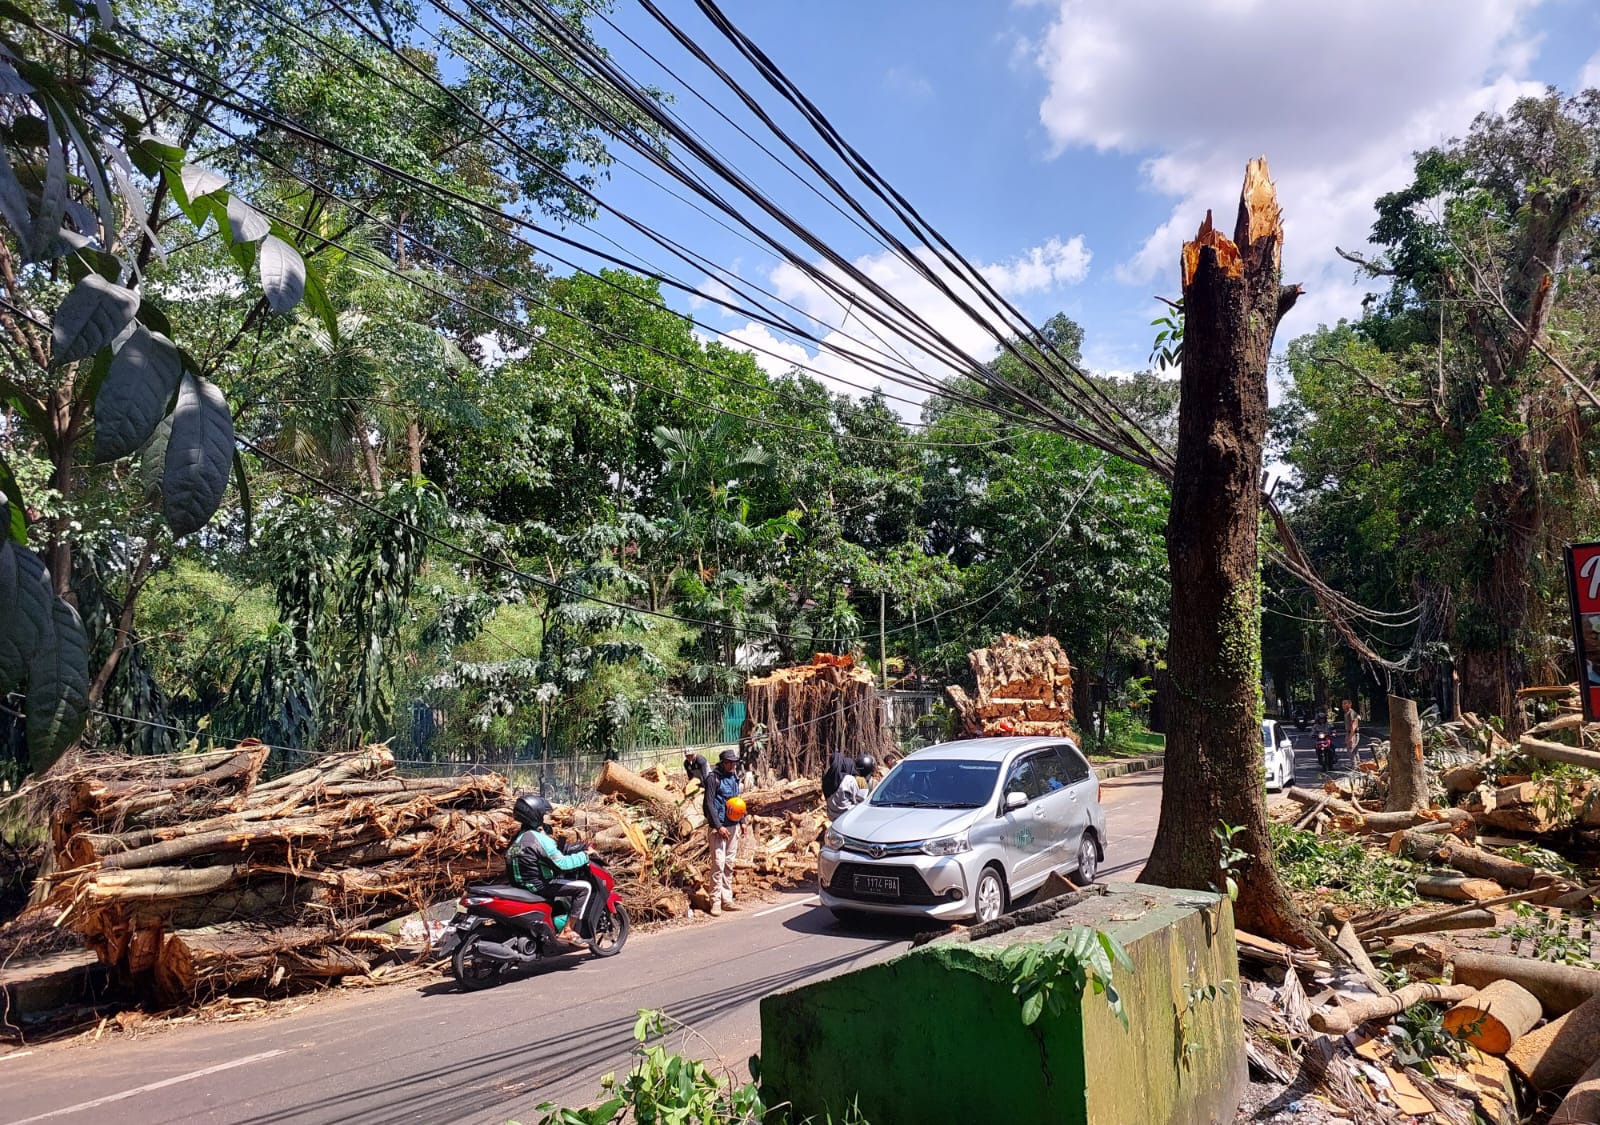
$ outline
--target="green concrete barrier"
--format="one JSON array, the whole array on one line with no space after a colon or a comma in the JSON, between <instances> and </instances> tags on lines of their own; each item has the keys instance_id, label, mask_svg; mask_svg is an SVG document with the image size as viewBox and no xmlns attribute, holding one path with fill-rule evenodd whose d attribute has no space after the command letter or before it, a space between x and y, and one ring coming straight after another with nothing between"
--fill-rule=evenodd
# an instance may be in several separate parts
<instances>
[{"instance_id":1,"label":"green concrete barrier","mask_svg":"<svg viewBox=\"0 0 1600 1125\"><path fill-rule=\"evenodd\" d=\"M1231 904L1213 894L1122 883L1071 907L1052 920L971 942L939 941L874 966L762 999L762 1090L769 1106L788 1104L791 1120L842 1121L852 1101L870 1125L971 1125L984 1122L1114 1125L1233 1121L1246 1078ZM1073 996L1063 1012L1026 1027L999 954L1019 942L1040 942L1074 925L1092 926L1116 936L1134 965L1113 973L1130 1024L1125 1030L1102 995Z\"/></svg>"}]
</instances>

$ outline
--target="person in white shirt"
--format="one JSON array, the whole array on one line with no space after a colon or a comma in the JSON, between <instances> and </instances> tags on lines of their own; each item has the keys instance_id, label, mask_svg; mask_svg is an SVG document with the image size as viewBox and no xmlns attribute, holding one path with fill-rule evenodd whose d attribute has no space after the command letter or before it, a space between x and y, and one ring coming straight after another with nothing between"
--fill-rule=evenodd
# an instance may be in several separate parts
<instances>
[{"instance_id":1,"label":"person in white shirt","mask_svg":"<svg viewBox=\"0 0 1600 1125\"><path fill-rule=\"evenodd\" d=\"M854 761L854 773L844 776L840 781L837 789L827 798L825 807L830 819L835 819L850 808L867 799L869 792L868 781L876 771L876 761L873 756L863 754Z\"/></svg>"}]
</instances>

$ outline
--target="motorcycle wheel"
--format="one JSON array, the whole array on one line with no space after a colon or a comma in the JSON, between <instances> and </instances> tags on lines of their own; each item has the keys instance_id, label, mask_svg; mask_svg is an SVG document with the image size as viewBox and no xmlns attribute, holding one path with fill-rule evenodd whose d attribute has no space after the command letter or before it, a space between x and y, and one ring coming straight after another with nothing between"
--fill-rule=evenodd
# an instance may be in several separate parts
<instances>
[{"instance_id":1,"label":"motorcycle wheel","mask_svg":"<svg viewBox=\"0 0 1600 1125\"><path fill-rule=\"evenodd\" d=\"M619 904L613 912L608 910L596 920L596 933L589 943L589 949L595 957L610 957L620 952L627 941L630 929L630 922L626 909Z\"/></svg>"},{"instance_id":2,"label":"motorcycle wheel","mask_svg":"<svg viewBox=\"0 0 1600 1125\"><path fill-rule=\"evenodd\" d=\"M477 948L481 938L480 934L472 933L457 946L452 959L453 974L462 989L468 991L482 990L499 983L503 975L504 963L496 961L478 953Z\"/></svg>"}]
</instances>

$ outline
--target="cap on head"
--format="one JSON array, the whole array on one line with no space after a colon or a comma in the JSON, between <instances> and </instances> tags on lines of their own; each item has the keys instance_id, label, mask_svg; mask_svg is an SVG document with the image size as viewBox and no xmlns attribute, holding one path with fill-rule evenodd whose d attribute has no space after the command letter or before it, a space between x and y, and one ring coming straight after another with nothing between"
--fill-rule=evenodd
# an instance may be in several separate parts
<instances>
[{"instance_id":1,"label":"cap on head","mask_svg":"<svg viewBox=\"0 0 1600 1125\"><path fill-rule=\"evenodd\" d=\"M719 761L736 763L740 761L740 754L736 748L723 749L719 757Z\"/></svg>"}]
</instances>

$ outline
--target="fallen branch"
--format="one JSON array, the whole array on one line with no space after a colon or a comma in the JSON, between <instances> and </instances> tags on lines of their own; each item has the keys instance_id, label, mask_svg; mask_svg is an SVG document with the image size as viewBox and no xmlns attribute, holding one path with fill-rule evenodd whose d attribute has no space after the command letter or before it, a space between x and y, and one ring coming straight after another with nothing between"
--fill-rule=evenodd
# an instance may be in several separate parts
<instances>
[{"instance_id":1,"label":"fallen branch","mask_svg":"<svg viewBox=\"0 0 1600 1125\"><path fill-rule=\"evenodd\" d=\"M1423 1002L1439 1002L1458 1003L1475 994L1477 990L1465 985L1445 985L1420 982L1404 986L1388 995L1366 999L1332 1009L1325 1009L1312 1014L1309 1021L1313 1029L1328 1034L1343 1034L1370 1020L1391 1016Z\"/></svg>"},{"instance_id":2,"label":"fallen branch","mask_svg":"<svg viewBox=\"0 0 1600 1125\"><path fill-rule=\"evenodd\" d=\"M1524 736L1517 742L1517 749L1526 756L1545 761L1565 763L1600 771L1600 752L1580 749L1560 743L1555 743Z\"/></svg>"}]
</instances>

